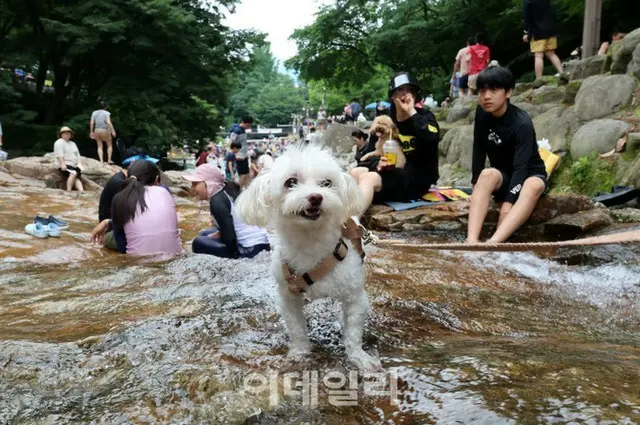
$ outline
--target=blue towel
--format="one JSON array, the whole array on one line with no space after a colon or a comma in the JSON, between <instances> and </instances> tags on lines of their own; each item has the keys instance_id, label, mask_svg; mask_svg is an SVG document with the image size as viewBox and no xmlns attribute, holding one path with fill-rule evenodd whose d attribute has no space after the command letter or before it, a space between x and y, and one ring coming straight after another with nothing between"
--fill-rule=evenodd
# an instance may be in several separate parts
<instances>
[{"instance_id":1,"label":"blue towel","mask_svg":"<svg viewBox=\"0 0 640 425\"><path fill-rule=\"evenodd\" d=\"M443 202L429 202L421 200L413 200L415 201L403 202L398 202L388 201L383 203L392 208L396 211L403 211L412 209L417 208L422 206L426 206L438 204Z\"/></svg>"}]
</instances>

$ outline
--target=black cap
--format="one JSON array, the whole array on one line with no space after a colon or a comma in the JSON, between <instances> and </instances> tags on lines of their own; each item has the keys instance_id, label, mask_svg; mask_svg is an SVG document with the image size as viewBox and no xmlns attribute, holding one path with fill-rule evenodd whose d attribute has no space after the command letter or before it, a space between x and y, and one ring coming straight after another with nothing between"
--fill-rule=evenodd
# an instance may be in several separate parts
<instances>
[{"instance_id":1,"label":"black cap","mask_svg":"<svg viewBox=\"0 0 640 425\"><path fill-rule=\"evenodd\" d=\"M415 88L419 96L421 90L419 85L417 79L407 72L400 72L394 76L391 80L389 84L388 97L391 98L393 91L405 85L409 85Z\"/></svg>"}]
</instances>

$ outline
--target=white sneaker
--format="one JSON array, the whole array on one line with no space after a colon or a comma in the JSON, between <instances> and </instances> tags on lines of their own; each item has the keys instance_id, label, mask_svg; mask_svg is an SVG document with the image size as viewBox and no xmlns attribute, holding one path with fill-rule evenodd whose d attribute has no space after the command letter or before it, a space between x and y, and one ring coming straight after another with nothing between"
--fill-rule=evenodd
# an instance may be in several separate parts
<instances>
[{"instance_id":1,"label":"white sneaker","mask_svg":"<svg viewBox=\"0 0 640 425\"><path fill-rule=\"evenodd\" d=\"M46 238L50 235L49 234L47 230L42 224L38 223L33 223L25 226L25 232L28 234L33 236L37 238Z\"/></svg>"},{"instance_id":2,"label":"white sneaker","mask_svg":"<svg viewBox=\"0 0 640 425\"><path fill-rule=\"evenodd\" d=\"M48 225L44 227L49 237L60 237L60 229L57 225L53 223L49 223Z\"/></svg>"}]
</instances>

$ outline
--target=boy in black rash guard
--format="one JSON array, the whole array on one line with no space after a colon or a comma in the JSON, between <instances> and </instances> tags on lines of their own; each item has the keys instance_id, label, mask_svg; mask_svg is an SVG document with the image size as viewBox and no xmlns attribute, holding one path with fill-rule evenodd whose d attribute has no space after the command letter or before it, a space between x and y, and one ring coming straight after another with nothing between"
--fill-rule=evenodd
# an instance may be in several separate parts
<instances>
[{"instance_id":1,"label":"boy in black rash guard","mask_svg":"<svg viewBox=\"0 0 640 425\"><path fill-rule=\"evenodd\" d=\"M406 160L405 168L397 168L393 165L389 165L386 157L382 156L375 172L370 172L366 167L358 167L352 170L351 174L358 182L360 188L364 194L367 208L371 205L375 198L375 202L392 201L404 202L421 198L438 179L438 144L440 140L439 126L435 117L431 112L415 106L416 101L419 97L420 89L415 78L405 72L401 72L392 79L389 86L389 97L392 103L390 114L399 131L399 137Z\"/></svg>"},{"instance_id":2,"label":"boy in black rash guard","mask_svg":"<svg viewBox=\"0 0 640 425\"><path fill-rule=\"evenodd\" d=\"M497 203L502 203L496 233L486 242L491 243L504 242L519 228L524 224L533 211L538 200L546 190L546 176L545 166L539 154L534 127L531 119L526 112L510 104L509 99L515 86L515 80L512 73L506 67L488 67L479 76L477 81L479 106L476 112L474 135L472 170L473 191L470 202L467 243L478 243L492 193ZM487 155L492 168L483 168Z\"/></svg>"}]
</instances>

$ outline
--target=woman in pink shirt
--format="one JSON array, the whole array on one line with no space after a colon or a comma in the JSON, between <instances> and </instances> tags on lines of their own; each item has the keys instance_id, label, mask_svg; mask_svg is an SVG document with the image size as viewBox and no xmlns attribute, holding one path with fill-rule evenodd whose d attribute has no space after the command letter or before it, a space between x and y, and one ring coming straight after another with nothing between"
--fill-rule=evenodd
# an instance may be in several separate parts
<instances>
[{"instance_id":1,"label":"woman in pink shirt","mask_svg":"<svg viewBox=\"0 0 640 425\"><path fill-rule=\"evenodd\" d=\"M156 165L146 160L137 160L128 169L128 176L124 186L113 199L112 208L112 219L101 222L92 233L91 237L92 241L98 241L107 229L112 228L120 251L135 255L145 255L158 253L177 254L182 251L176 208L170 191L166 188L159 185L160 172Z\"/></svg>"}]
</instances>

